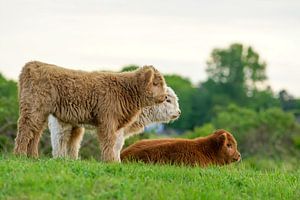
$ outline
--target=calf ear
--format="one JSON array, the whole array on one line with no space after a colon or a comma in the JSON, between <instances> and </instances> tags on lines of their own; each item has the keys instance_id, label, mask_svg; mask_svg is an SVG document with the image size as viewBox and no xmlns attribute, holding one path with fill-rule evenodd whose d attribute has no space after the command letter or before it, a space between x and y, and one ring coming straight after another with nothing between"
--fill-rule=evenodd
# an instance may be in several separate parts
<instances>
[{"instance_id":1,"label":"calf ear","mask_svg":"<svg viewBox=\"0 0 300 200\"><path fill-rule=\"evenodd\" d=\"M154 76L154 72L152 68L153 67L148 66L144 66L142 69L140 76L140 81L146 86L150 85L152 83Z\"/></svg>"},{"instance_id":2,"label":"calf ear","mask_svg":"<svg viewBox=\"0 0 300 200\"><path fill-rule=\"evenodd\" d=\"M221 145L223 145L225 142L227 137L225 132L217 136L218 143Z\"/></svg>"}]
</instances>

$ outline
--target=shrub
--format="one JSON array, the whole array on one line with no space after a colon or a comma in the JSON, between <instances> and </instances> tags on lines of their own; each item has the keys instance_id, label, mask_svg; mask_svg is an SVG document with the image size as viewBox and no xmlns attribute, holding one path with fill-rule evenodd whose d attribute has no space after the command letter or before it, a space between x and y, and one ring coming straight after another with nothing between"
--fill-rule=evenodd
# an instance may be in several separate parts
<instances>
[{"instance_id":1,"label":"shrub","mask_svg":"<svg viewBox=\"0 0 300 200\"><path fill-rule=\"evenodd\" d=\"M189 131L185 133L180 137L182 137L186 138L191 139L199 137L203 137L208 135L212 133L215 129L215 128L211 123L207 123L200 127L195 127L193 131Z\"/></svg>"}]
</instances>

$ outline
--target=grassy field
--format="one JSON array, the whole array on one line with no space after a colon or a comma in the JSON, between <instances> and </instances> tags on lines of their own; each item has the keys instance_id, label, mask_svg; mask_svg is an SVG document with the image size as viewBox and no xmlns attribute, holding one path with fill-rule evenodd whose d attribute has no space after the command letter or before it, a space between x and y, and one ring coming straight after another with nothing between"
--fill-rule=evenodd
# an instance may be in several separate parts
<instances>
[{"instance_id":1,"label":"grassy field","mask_svg":"<svg viewBox=\"0 0 300 200\"><path fill-rule=\"evenodd\" d=\"M254 165L255 161L241 163L223 167L211 167L203 169L171 166L147 165L138 163L128 164L106 164L98 162L94 160L78 161L64 160L57 160L46 158L36 160L24 158L18 158L11 156L0 156L0 199L148 199L227 199L300 199L300 168L296 166L292 166L267 162Z\"/></svg>"}]
</instances>

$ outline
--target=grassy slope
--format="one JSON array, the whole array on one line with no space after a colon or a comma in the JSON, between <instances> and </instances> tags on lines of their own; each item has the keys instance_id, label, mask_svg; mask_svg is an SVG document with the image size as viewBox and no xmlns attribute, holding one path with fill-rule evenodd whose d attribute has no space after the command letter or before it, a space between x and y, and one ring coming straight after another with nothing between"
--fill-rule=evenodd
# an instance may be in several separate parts
<instances>
[{"instance_id":1,"label":"grassy slope","mask_svg":"<svg viewBox=\"0 0 300 200\"><path fill-rule=\"evenodd\" d=\"M0 199L113 199L205 199L300 199L300 169L288 169L284 167L276 167L270 170L259 170L250 165L245 163L223 167L211 167L204 169L169 166L155 166L139 164L105 164L95 161L78 161L45 159L35 160L23 158L17 158L10 156L0 156Z\"/></svg>"}]
</instances>

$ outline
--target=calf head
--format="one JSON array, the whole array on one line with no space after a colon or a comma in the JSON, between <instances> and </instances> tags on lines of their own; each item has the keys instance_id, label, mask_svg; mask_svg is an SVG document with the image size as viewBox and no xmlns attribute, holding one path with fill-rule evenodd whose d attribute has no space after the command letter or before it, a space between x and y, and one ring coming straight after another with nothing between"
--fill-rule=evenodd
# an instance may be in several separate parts
<instances>
[{"instance_id":1,"label":"calf head","mask_svg":"<svg viewBox=\"0 0 300 200\"><path fill-rule=\"evenodd\" d=\"M152 110L150 113L152 118L152 121L155 122L162 122L167 123L174 120L178 119L181 113L179 106L178 99L177 95L175 93L172 88L168 87L167 88L167 96L166 100L162 103L148 108Z\"/></svg>"},{"instance_id":2,"label":"calf head","mask_svg":"<svg viewBox=\"0 0 300 200\"><path fill-rule=\"evenodd\" d=\"M217 154L219 159L223 161L224 161L225 164L228 164L233 162L237 162L241 160L241 155L237 148L237 143L235 139L232 134L224 130L219 130L214 133L213 138L216 142L218 147L217 149L218 153Z\"/></svg>"},{"instance_id":3,"label":"calf head","mask_svg":"<svg viewBox=\"0 0 300 200\"><path fill-rule=\"evenodd\" d=\"M164 102L167 97L166 86L166 84L164 78L160 73L158 70L157 70L152 66L145 66L137 70L138 76L138 84L144 95L143 104L143 106L150 106Z\"/></svg>"}]
</instances>

